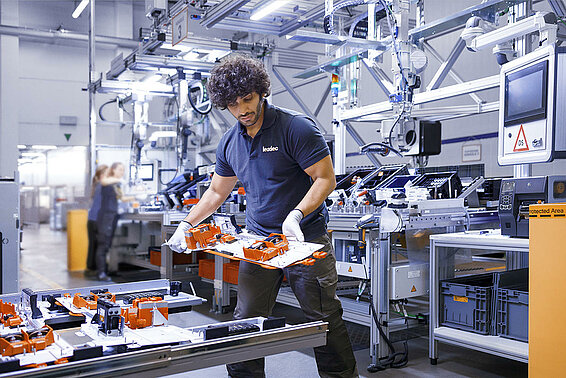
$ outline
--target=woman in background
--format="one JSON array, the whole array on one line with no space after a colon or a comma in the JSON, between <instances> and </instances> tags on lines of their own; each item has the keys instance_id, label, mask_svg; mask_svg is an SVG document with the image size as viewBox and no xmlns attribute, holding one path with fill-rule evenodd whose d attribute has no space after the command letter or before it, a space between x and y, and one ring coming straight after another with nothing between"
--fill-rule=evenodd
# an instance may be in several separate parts
<instances>
[{"instance_id":1,"label":"woman in background","mask_svg":"<svg viewBox=\"0 0 566 378\"><path fill-rule=\"evenodd\" d=\"M86 263L88 272L92 272L96 271L96 262L95 258L97 246L97 218L101 203L101 188L100 181L106 176L108 169L107 165L102 164L97 167L92 180L91 189L91 194L92 204L88 212L87 230L88 234L88 246L87 263Z\"/></svg>"},{"instance_id":2,"label":"woman in background","mask_svg":"<svg viewBox=\"0 0 566 378\"><path fill-rule=\"evenodd\" d=\"M125 197L120 186L121 181L124 175L124 166L121 162L116 162L111 165L108 176L101 179L101 204L97 219L97 237L96 264L97 276L100 281L110 281L111 279L107 273L106 255L111 246L112 239L118 218L118 201L131 201L134 197Z\"/></svg>"}]
</instances>

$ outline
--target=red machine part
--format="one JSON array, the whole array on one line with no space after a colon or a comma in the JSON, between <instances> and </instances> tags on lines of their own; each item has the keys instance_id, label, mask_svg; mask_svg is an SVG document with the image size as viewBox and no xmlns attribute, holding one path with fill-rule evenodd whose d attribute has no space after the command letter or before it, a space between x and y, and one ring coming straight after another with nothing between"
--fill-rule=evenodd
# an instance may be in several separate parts
<instances>
[{"instance_id":1,"label":"red machine part","mask_svg":"<svg viewBox=\"0 0 566 378\"><path fill-rule=\"evenodd\" d=\"M220 228L216 226L212 223L208 224L202 224L185 232L185 237L188 250L189 249L206 248L208 245L207 240L212 238L221 232Z\"/></svg>"},{"instance_id":2,"label":"red machine part","mask_svg":"<svg viewBox=\"0 0 566 378\"><path fill-rule=\"evenodd\" d=\"M139 298L134 300L131 307L121 309L121 314L125 319L125 323L129 328L134 329L143 328L154 325L153 322L153 309L156 308L166 320L168 317L168 304L159 297L150 297L148 298Z\"/></svg>"},{"instance_id":3,"label":"red machine part","mask_svg":"<svg viewBox=\"0 0 566 378\"><path fill-rule=\"evenodd\" d=\"M91 293L88 295L82 295L76 292L73 298L73 305L78 308L86 308L90 310L97 310L97 302L98 298L108 299L109 300L115 302L115 295L109 292L105 293L99 293L97 294Z\"/></svg>"},{"instance_id":4,"label":"red machine part","mask_svg":"<svg viewBox=\"0 0 566 378\"><path fill-rule=\"evenodd\" d=\"M15 305L9 302L4 302L0 299L0 322L6 327L12 328L17 326L21 324L23 320L21 318L18 314L16 310Z\"/></svg>"},{"instance_id":5,"label":"red machine part","mask_svg":"<svg viewBox=\"0 0 566 378\"><path fill-rule=\"evenodd\" d=\"M26 352L28 353L45 349L48 346L54 343L54 337L52 328L47 325L35 331L28 332L21 330L21 333L15 333L10 335L6 335L0 338L0 350L3 356L14 356Z\"/></svg>"},{"instance_id":6,"label":"red machine part","mask_svg":"<svg viewBox=\"0 0 566 378\"><path fill-rule=\"evenodd\" d=\"M264 262L269 260L278 255L282 255L289 250L289 245L286 236L282 234L271 233L267 239L255 241L249 248L243 247L245 257L251 260Z\"/></svg>"}]
</instances>

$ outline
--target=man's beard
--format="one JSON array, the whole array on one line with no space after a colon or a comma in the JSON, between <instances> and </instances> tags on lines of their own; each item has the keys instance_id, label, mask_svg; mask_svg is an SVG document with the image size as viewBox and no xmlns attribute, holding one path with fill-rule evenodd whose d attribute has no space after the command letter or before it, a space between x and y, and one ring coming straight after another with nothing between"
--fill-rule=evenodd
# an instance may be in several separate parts
<instances>
[{"instance_id":1,"label":"man's beard","mask_svg":"<svg viewBox=\"0 0 566 378\"><path fill-rule=\"evenodd\" d=\"M255 114L255 115L251 120L246 123L242 122L241 119L246 117L250 114L248 113L243 116L239 117L239 120L242 125L246 127L250 127L255 125L259 119L261 115L262 109L264 102L265 102L263 98L259 101Z\"/></svg>"}]
</instances>

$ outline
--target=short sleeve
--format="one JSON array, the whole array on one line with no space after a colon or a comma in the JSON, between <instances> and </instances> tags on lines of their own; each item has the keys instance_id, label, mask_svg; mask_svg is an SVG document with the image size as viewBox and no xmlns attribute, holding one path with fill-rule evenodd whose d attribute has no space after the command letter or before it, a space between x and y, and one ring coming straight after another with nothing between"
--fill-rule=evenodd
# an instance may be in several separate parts
<instances>
[{"instance_id":1,"label":"short sleeve","mask_svg":"<svg viewBox=\"0 0 566 378\"><path fill-rule=\"evenodd\" d=\"M219 176L228 177L236 176L231 166L230 166L226 157L226 151L227 145L226 136L223 136L217 147L216 154L215 173L219 175Z\"/></svg>"},{"instance_id":2,"label":"short sleeve","mask_svg":"<svg viewBox=\"0 0 566 378\"><path fill-rule=\"evenodd\" d=\"M288 143L291 154L303 170L304 170L331 154L330 151L320 131L314 122L309 118L302 116L295 116L291 122L289 132L290 139Z\"/></svg>"}]
</instances>

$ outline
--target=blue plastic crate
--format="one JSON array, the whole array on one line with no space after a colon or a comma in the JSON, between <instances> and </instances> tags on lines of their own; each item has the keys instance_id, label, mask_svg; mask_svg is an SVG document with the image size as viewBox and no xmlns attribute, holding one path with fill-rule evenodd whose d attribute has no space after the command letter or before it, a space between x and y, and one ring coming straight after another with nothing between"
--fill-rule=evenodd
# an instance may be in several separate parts
<instances>
[{"instance_id":1,"label":"blue plastic crate","mask_svg":"<svg viewBox=\"0 0 566 378\"><path fill-rule=\"evenodd\" d=\"M528 269L521 269L512 271L504 272L499 273L497 280L496 319L496 334L503 337L521 341L528 342L528 309L529 301L528 278Z\"/></svg>"},{"instance_id":2,"label":"blue plastic crate","mask_svg":"<svg viewBox=\"0 0 566 378\"><path fill-rule=\"evenodd\" d=\"M495 275L491 273L478 275L454 278L441 281L440 286L441 325L486 335L492 333L493 303L493 293L495 281Z\"/></svg>"}]
</instances>

